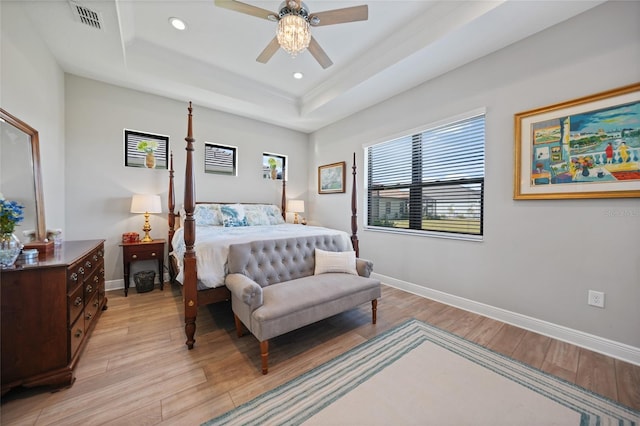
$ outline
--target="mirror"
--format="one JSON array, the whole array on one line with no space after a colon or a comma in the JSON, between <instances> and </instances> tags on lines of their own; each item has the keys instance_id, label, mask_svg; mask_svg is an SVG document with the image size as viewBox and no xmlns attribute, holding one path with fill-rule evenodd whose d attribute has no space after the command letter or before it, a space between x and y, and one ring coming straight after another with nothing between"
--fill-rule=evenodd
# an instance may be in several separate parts
<instances>
[{"instance_id":1,"label":"mirror","mask_svg":"<svg viewBox=\"0 0 640 426\"><path fill-rule=\"evenodd\" d=\"M7 200L16 201L24 206L24 220L14 233L27 247L39 248L44 245L46 249L49 244L39 244L46 242L47 235L46 230L42 183L39 152L39 140L37 131L22 121L0 108L0 191ZM29 242L29 238L22 235L25 230L35 230L34 242Z\"/></svg>"}]
</instances>

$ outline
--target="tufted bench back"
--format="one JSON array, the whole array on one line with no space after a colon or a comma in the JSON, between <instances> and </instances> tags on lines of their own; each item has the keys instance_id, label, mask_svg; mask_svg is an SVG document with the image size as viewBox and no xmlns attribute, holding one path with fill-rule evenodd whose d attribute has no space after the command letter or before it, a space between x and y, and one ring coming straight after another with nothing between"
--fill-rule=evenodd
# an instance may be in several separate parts
<instances>
[{"instance_id":1,"label":"tufted bench back","mask_svg":"<svg viewBox=\"0 0 640 426\"><path fill-rule=\"evenodd\" d=\"M327 251L348 251L352 250L349 240L339 235L320 235L303 237L258 241L230 245L228 259L228 274L237 273L245 275L263 287L273 284L313 275L315 266L315 248Z\"/></svg>"}]
</instances>

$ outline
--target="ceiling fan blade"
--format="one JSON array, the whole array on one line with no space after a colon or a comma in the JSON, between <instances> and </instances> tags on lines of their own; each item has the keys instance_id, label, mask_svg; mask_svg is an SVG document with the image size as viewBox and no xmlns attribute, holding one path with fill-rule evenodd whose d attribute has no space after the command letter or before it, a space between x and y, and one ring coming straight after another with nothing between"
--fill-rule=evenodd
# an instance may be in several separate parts
<instances>
[{"instance_id":1,"label":"ceiling fan blade","mask_svg":"<svg viewBox=\"0 0 640 426\"><path fill-rule=\"evenodd\" d=\"M322 67L324 69L330 67L333 63L326 53L320 46L314 37L312 35L309 45L307 49L311 54L318 62Z\"/></svg>"},{"instance_id":2,"label":"ceiling fan blade","mask_svg":"<svg viewBox=\"0 0 640 426\"><path fill-rule=\"evenodd\" d=\"M312 26L321 26L368 20L368 5L362 5L347 8L337 9L315 13L312 13L308 18ZM313 22L319 20L318 24Z\"/></svg>"},{"instance_id":3,"label":"ceiling fan blade","mask_svg":"<svg viewBox=\"0 0 640 426\"><path fill-rule=\"evenodd\" d=\"M273 20L268 17L271 16L277 20L277 13L264 9L244 3L234 0L215 0L215 5L219 7L225 8L231 10L261 18L271 20Z\"/></svg>"},{"instance_id":4,"label":"ceiling fan blade","mask_svg":"<svg viewBox=\"0 0 640 426\"><path fill-rule=\"evenodd\" d=\"M280 47L276 36L272 40L260 54L256 59L257 62L263 63L267 63Z\"/></svg>"}]
</instances>

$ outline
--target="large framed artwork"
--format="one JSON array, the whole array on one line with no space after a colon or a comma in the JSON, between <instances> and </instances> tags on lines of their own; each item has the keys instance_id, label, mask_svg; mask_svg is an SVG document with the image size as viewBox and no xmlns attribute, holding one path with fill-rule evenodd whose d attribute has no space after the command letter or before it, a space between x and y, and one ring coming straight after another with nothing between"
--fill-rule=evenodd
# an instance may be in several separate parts
<instances>
[{"instance_id":1,"label":"large framed artwork","mask_svg":"<svg viewBox=\"0 0 640 426\"><path fill-rule=\"evenodd\" d=\"M204 168L206 173L218 174L232 176L237 176L237 147L205 142L205 153Z\"/></svg>"},{"instance_id":2,"label":"large framed artwork","mask_svg":"<svg viewBox=\"0 0 640 426\"><path fill-rule=\"evenodd\" d=\"M318 167L318 194L339 193L345 193L345 184L346 164L345 161L326 165Z\"/></svg>"},{"instance_id":3,"label":"large framed artwork","mask_svg":"<svg viewBox=\"0 0 640 426\"><path fill-rule=\"evenodd\" d=\"M515 144L514 199L556 199L640 197L640 82L632 85L562 103L515 114Z\"/></svg>"},{"instance_id":4,"label":"large framed artwork","mask_svg":"<svg viewBox=\"0 0 640 426\"><path fill-rule=\"evenodd\" d=\"M168 163L169 136L154 134L132 130L124 129L125 166L155 169L167 169Z\"/></svg>"}]
</instances>

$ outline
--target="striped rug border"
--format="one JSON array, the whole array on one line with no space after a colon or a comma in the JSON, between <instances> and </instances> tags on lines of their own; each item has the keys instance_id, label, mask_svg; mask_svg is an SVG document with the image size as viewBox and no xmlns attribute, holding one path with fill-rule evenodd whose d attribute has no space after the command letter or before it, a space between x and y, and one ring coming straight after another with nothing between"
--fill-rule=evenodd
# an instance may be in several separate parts
<instances>
[{"instance_id":1,"label":"striped rug border","mask_svg":"<svg viewBox=\"0 0 640 426\"><path fill-rule=\"evenodd\" d=\"M206 426L223 425L297 425L308 419L426 341L433 343L490 370L579 413L581 417L580 426L612 424L634 426L640 425L640 413L564 380L522 363L444 330L415 319L411 319L363 343L341 355L277 387L230 411L202 424Z\"/></svg>"}]
</instances>

